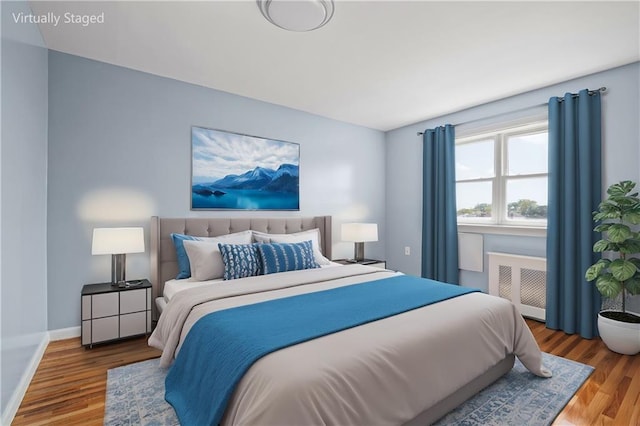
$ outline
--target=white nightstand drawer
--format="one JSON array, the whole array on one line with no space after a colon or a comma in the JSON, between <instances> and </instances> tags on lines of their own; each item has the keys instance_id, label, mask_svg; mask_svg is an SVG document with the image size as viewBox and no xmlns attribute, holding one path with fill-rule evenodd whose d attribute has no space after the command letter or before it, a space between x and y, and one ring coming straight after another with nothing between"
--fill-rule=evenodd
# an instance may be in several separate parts
<instances>
[{"instance_id":1,"label":"white nightstand drawer","mask_svg":"<svg viewBox=\"0 0 640 426\"><path fill-rule=\"evenodd\" d=\"M96 343L109 340L116 339L119 337L118 321L119 317L117 316L110 317L102 318L92 320L92 334L91 343Z\"/></svg>"},{"instance_id":2,"label":"white nightstand drawer","mask_svg":"<svg viewBox=\"0 0 640 426\"><path fill-rule=\"evenodd\" d=\"M120 316L120 337L124 337L142 334L145 334L147 331L147 312L138 312Z\"/></svg>"},{"instance_id":3,"label":"white nightstand drawer","mask_svg":"<svg viewBox=\"0 0 640 426\"><path fill-rule=\"evenodd\" d=\"M118 292L111 293L92 295L92 311L91 318L98 318L116 315L119 313L118 309L119 305L118 294Z\"/></svg>"},{"instance_id":4,"label":"white nightstand drawer","mask_svg":"<svg viewBox=\"0 0 640 426\"><path fill-rule=\"evenodd\" d=\"M146 311L147 305L146 289L139 289L135 290L131 290L125 291L120 292L120 314L125 314L135 312Z\"/></svg>"}]
</instances>

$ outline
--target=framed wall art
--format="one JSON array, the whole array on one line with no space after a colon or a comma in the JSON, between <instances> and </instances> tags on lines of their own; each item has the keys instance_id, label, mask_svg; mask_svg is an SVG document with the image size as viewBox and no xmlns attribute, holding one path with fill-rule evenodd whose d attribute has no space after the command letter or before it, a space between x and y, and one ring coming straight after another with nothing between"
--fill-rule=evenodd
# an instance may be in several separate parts
<instances>
[{"instance_id":1,"label":"framed wall art","mask_svg":"<svg viewBox=\"0 0 640 426\"><path fill-rule=\"evenodd\" d=\"M191 130L192 152L191 210L225 209L236 210L299 210L299 177L300 145L294 143L193 126Z\"/></svg>"}]
</instances>

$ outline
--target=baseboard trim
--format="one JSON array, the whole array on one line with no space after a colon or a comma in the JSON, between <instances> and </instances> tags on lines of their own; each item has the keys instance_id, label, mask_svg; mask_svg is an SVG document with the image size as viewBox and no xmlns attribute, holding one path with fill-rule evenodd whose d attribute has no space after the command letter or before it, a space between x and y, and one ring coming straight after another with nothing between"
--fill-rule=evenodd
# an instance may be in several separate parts
<instances>
[{"instance_id":1,"label":"baseboard trim","mask_svg":"<svg viewBox=\"0 0 640 426\"><path fill-rule=\"evenodd\" d=\"M75 327L71 327L62 329L50 330L49 333L49 341L55 341L73 338L80 337L81 335L81 329L80 325Z\"/></svg>"},{"instance_id":2,"label":"baseboard trim","mask_svg":"<svg viewBox=\"0 0 640 426\"><path fill-rule=\"evenodd\" d=\"M50 339L49 333L44 333L42 339L39 344L21 378L19 383L13 392L2 415L2 418L0 424L9 425L11 424L17 412L29 386L33 378L45 352Z\"/></svg>"},{"instance_id":3,"label":"baseboard trim","mask_svg":"<svg viewBox=\"0 0 640 426\"><path fill-rule=\"evenodd\" d=\"M43 357L49 342L80 337L81 335L81 326L76 326L62 329L52 330L44 333L42 338L21 378L19 383L11 396L0 419L0 425L10 425L12 422L17 412L29 386Z\"/></svg>"}]
</instances>

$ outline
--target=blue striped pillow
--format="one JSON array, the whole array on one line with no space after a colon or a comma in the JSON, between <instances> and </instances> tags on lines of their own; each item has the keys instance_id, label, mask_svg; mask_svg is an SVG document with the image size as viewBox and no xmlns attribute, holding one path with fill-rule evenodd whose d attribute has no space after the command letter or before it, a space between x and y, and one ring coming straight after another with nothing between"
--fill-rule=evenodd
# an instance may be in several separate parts
<instances>
[{"instance_id":1,"label":"blue striped pillow","mask_svg":"<svg viewBox=\"0 0 640 426\"><path fill-rule=\"evenodd\" d=\"M262 262L263 274L267 274L290 271L317 268L319 267L314 258L313 248L311 240L297 243L281 243L259 244L257 248Z\"/></svg>"},{"instance_id":2,"label":"blue striped pillow","mask_svg":"<svg viewBox=\"0 0 640 426\"><path fill-rule=\"evenodd\" d=\"M218 244L224 265L224 269L223 280L237 279L252 276L261 275L261 264L256 247L263 244L258 243L248 244L226 244L220 243Z\"/></svg>"}]
</instances>

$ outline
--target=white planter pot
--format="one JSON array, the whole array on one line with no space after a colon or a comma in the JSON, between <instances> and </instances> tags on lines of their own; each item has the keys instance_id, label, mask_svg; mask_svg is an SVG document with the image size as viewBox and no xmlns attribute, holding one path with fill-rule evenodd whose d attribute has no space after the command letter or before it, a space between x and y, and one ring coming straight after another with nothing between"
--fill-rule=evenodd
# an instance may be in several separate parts
<instances>
[{"instance_id":1,"label":"white planter pot","mask_svg":"<svg viewBox=\"0 0 640 426\"><path fill-rule=\"evenodd\" d=\"M634 355L640 352L640 324L634 323L629 323L613 320L605 317L600 314L598 316L598 330L603 341L610 350L621 354L630 355Z\"/></svg>"}]
</instances>

